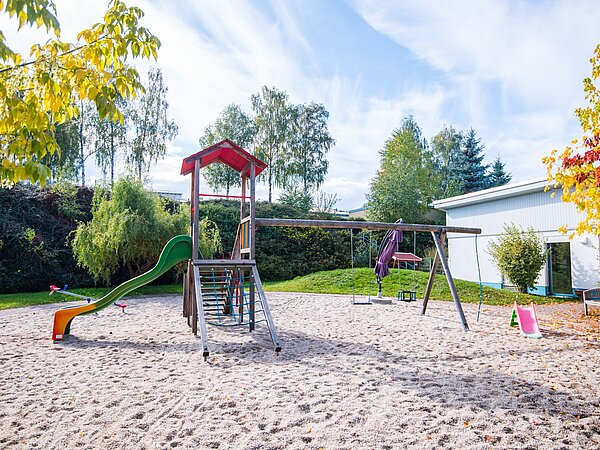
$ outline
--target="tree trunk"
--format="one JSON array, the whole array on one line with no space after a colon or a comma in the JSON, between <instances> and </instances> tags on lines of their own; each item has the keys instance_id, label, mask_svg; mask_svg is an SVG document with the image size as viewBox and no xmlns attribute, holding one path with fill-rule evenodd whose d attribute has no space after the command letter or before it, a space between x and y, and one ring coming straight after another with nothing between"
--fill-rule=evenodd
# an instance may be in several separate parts
<instances>
[{"instance_id":1,"label":"tree trunk","mask_svg":"<svg viewBox=\"0 0 600 450\"><path fill-rule=\"evenodd\" d=\"M82 186L85 186L85 159L84 152L83 129L83 125L84 109L83 102L81 102L80 114L79 135L80 156L81 166L81 182Z\"/></svg>"},{"instance_id":2,"label":"tree trunk","mask_svg":"<svg viewBox=\"0 0 600 450\"><path fill-rule=\"evenodd\" d=\"M130 261L126 263L130 278L134 278L135 275L134 274L135 272L132 266L132 265L131 261Z\"/></svg>"},{"instance_id":3,"label":"tree trunk","mask_svg":"<svg viewBox=\"0 0 600 450\"><path fill-rule=\"evenodd\" d=\"M114 185L114 163L115 158L114 141L114 126L112 122L111 122L110 126L111 130L110 143L110 150L111 160L110 164L111 168L111 190Z\"/></svg>"},{"instance_id":4,"label":"tree trunk","mask_svg":"<svg viewBox=\"0 0 600 450\"><path fill-rule=\"evenodd\" d=\"M268 202L271 203L272 203L272 170L271 168L272 166L269 167L268 186L269 190L268 197Z\"/></svg>"}]
</instances>

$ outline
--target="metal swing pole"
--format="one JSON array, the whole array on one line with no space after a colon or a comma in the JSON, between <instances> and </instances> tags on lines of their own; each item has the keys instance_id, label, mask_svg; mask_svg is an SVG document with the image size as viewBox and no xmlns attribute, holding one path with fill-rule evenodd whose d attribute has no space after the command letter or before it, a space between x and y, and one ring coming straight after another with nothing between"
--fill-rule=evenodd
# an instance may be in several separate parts
<instances>
[{"instance_id":1,"label":"metal swing pole","mask_svg":"<svg viewBox=\"0 0 600 450\"><path fill-rule=\"evenodd\" d=\"M353 292L352 296L353 300L353 303L355 303L355 283L354 262L353 241L353 233L351 229L349 229L350 237L350 241L351 249L350 247L351 260L351 264L352 282Z\"/></svg>"},{"instance_id":2,"label":"metal swing pole","mask_svg":"<svg viewBox=\"0 0 600 450\"><path fill-rule=\"evenodd\" d=\"M416 302L417 294L417 286L416 267L417 261L413 261L412 267L413 271L413 283L414 299ZM413 255L417 256L416 255L416 247L417 249L416 240L416 231L413 230Z\"/></svg>"},{"instance_id":3,"label":"metal swing pole","mask_svg":"<svg viewBox=\"0 0 600 450\"><path fill-rule=\"evenodd\" d=\"M350 243L351 247L350 251L351 259L352 286L352 305L368 305L372 304L369 296L366 301L357 302L355 296L357 295L355 294L356 288L355 278L354 255L353 233L352 229L347 229L350 233Z\"/></svg>"},{"instance_id":4,"label":"metal swing pole","mask_svg":"<svg viewBox=\"0 0 600 450\"><path fill-rule=\"evenodd\" d=\"M482 285L481 274L479 257L478 250L478 236L479 235L475 234L475 247L477 266L478 273L479 289L479 302L477 314L477 322L479 322L482 302L483 300Z\"/></svg>"}]
</instances>

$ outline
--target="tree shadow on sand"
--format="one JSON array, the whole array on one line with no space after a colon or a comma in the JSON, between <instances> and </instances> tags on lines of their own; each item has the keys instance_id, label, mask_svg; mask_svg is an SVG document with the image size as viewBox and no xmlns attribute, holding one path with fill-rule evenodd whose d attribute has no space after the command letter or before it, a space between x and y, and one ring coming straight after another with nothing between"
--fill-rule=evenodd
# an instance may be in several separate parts
<instances>
[{"instance_id":1,"label":"tree shadow on sand","mask_svg":"<svg viewBox=\"0 0 600 450\"><path fill-rule=\"evenodd\" d=\"M299 367L307 372L329 373L340 379L354 379L359 385L367 387L370 391L393 387L403 391L407 390L437 403L457 405L489 411L508 410L520 414L527 412L563 418L567 416L583 418L598 415L600 400L583 392L571 392L533 381L524 381L522 377L512 376L483 365L484 361L493 359L498 354L497 350L482 351L462 348L454 354L435 355L417 354L411 349L403 349L401 342L393 351L380 348L376 342L369 344L307 334L302 332L281 330L278 335L283 346L282 352L276 357L267 328L261 327L251 334L244 328L222 330L217 337L209 329L210 364L224 369L242 365L258 365L269 366L271 370L283 370L287 366ZM76 349L114 348L155 353L178 352L197 360L197 364L202 364L200 340L192 336L185 342L161 342L159 338L153 341L143 342L107 338L91 340L70 336L59 345ZM529 354L556 353L556 348L511 349L511 355L526 359ZM252 338L243 342L234 342L233 335L240 332ZM469 370L461 366L465 362L472 362L482 368Z\"/></svg>"},{"instance_id":2,"label":"tree shadow on sand","mask_svg":"<svg viewBox=\"0 0 600 450\"><path fill-rule=\"evenodd\" d=\"M579 418L597 416L600 408L600 399L582 392L572 392L561 390L550 384L524 380L522 376L514 376L485 367L478 371L461 368L462 361L483 360L497 355L497 351L482 352L465 350L460 354L447 354L438 356L416 355L411 351L404 354L399 344L399 351L391 351L360 343L312 336L299 332L281 332L280 339L285 344L281 355L263 362L281 365L302 365L308 371L333 373L340 378L359 377L365 386L377 389L387 386L394 386L402 390L408 390L441 404L450 404L481 409L492 412L498 410L511 410L519 414L527 412L564 418L568 415ZM226 366L257 362L256 353L235 355L235 361L229 360L220 362L219 366ZM557 349L511 349L511 355L526 359L528 354L555 353ZM265 338L256 339L256 347L267 351ZM297 348L285 343L301 342ZM355 358L355 362L348 365L348 358Z\"/></svg>"}]
</instances>

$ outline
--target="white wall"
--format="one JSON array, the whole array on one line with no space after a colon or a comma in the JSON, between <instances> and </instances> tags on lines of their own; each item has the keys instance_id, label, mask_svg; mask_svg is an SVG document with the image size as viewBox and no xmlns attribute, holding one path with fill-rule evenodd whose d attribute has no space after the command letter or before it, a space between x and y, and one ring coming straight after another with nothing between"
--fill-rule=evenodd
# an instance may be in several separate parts
<instances>
[{"instance_id":1,"label":"white wall","mask_svg":"<svg viewBox=\"0 0 600 450\"><path fill-rule=\"evenodd\" d=\"M573 205L561 202L559 191L553 198L550 192L534 192L531 193L448 209L446 213L446 225L482 228L482 234L477 237L482 281L490 283L502 283L501 275L493 264L487 252L488 243L502 232L504 224L513 223L524 228L534 227L546 243L569 241L568 235L563 235L557 231L559 227L566 225L571 231L583 217ZM598 255L598 238L594 236L574 237L571 243L572 276L574 288L584 288L597 287L600 283L600 271ZM474 281L478 280L475 253L475 237L470 235L450 234L448 239L450 267L453 277ZM544 267L535 283L539 286L548 286L547 269Z\"/></svg>"}]
</instances>

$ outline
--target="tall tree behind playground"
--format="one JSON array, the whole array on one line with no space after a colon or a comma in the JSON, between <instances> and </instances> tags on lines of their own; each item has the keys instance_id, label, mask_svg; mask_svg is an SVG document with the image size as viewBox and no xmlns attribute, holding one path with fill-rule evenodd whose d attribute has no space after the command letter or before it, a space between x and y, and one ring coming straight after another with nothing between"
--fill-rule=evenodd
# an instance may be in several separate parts
<instances>
[{"instance_id":1,"label":"tall tree behind playground","mask_svg":"<svg viewBox=\"0 0 600 450\"><path fill-rule=\"evenodd\" d=\"M401 218L406 222L413 223L421 222L439 188L439 184L435 176L435 162L432 155L428 150L427 145L420 128L412 116L403 119L401 126L393 132L380 153L380 167L370 185L370 191L367 195L367 207L370 219L387 222L394 222Z\"/></svg>"},{"instance_id":2,"label":"tall tree behind playground","mask_svg":"<svg viewBox=\"0 0 600 450\"><path fill-rule=\"evenodd\" d=\"M265 180L268 187L268 201L272 203L272 192L275 187L283 187L287 185L288 174L286 166L286 146L293 132L293 109L289 103L287 93L274 87L263 86L260 92L251 97L257 130L254 143L255 147L255 156L267 163L267 167L261 176Z\"/></svg>"},{"instance_id":3,"label":"tall tree behind playground","mask_svg":"<svg viewBox=\"0 0 600 450\"><path fill-rule=\"evenodd\" d=\"M256 133L256 125L252 118L243 111L240 105L234 104L229 104L221 113L214 123L205 128L204 133L199 139L199 143L202 148L207 147L225 139L229 139L247 151L252 152L252 146ZM231 187L236 187L241 185L240 175L237 172L223 164L211 164L205 168L203 174L209 186L215 190L225 189L227 195L229 195Z\"/></svg>"},{"instance_id":4,"label":"tall tree behind playground","mask_svg":"<svg viewBox=\"0 0 600 450\"><path fill-rule=\"evenodd\" d=\"M449 197L461 194L463 187L461 176L461 168L464 163L464 158L461 149L463 138L463 134L451 126L446 126L432 138L430 146L434 170L439 191L435 196L438 198L443 197Z\"/></svg>"},{"instance_id":5,"label":"tall tree behind playground","mask_svg":"<svg viewBox=\"0 0 600 450\"><path fill-rule=\"evenodd\" d=\"M169 106L166 97L168 89L165 83L160 69L151 69L148 73L148 82L145 93L133 102L129 111L129 117L131 121L134 135L130 143L126 158L126 162L133 174L141 180L144 174L149 170L151 163L163 157L166 152L166 143L176 137L178 130L176 123L167 115Z\"/></svg>"},{"instance_id":6,"label":"tall tree behind playground","mask_svg":"<svg viewBox=\"0 0 600 450\"><path fill-rule=\"evenodd\" d=\"M505 166L499 155L493 162L490 167L490 171L488 177L488 187L496 187L504 185L510 182L512 178L512 175L506 171Z\"/></svg>"},{"instance_id":7,"label":"tall tree behind playground","mask_svg":"<svg viewBox=\"0 0 600 450\"><path fill-rule=\"evenodd\" d=\"M461 192L464 194L478 191L490 187L490 176L487 171L489 165L483 164L484 154L483 152L484 146L481 142L481 138L477 137L476 131L472 128L465 134L463 134L461 145L461 163L458 169L458 174L461 184Z\"/></svg>"},{"instance_id":8,"label":"tall tree behind playground","mask_svg":"<svg viewBox=\"0 0 600 450\"><path fill-rule=\"evenodd\" d=\"M322 104L311 103L298 105L293 108L293 132L290 138L290 148L286 171L288 175L286 187L299 185L304 195L309 196L312 191L320 187L324 181L329 167L326 155L335 143L335 139L330 135L327 122L329 117L329 113Z\"/></svg>"}]
</instances>

